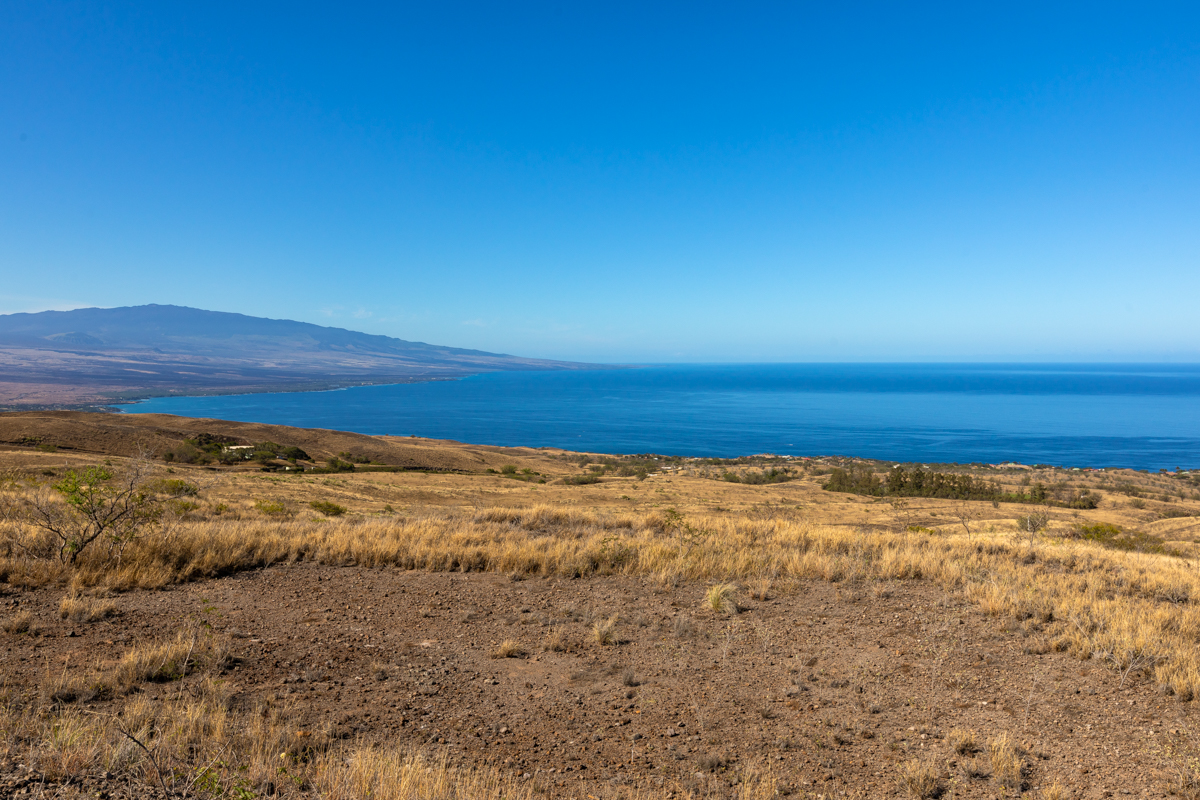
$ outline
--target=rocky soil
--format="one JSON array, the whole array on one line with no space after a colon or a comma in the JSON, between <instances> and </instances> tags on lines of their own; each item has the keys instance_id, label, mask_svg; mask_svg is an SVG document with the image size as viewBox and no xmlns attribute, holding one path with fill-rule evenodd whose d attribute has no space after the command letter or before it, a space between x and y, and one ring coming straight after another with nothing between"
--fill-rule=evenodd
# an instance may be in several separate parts
<instances>
[{"instance_id":1,"label":"rocky soil","mask_svg":"<svg viewBox=\"0 0 1200 800\"><path fill-rule=\"evenodd\" d=\"M154 592L135 592L116 597L117 616L84 625L58 619L62 589L13 590L0 599L2 612L30 611L39 634L0 634L0 672L9 696L36 691L54 671L114 661L131 646L200 623L231 642L239 659L228 672L238 706L268 700L285 707L302 729L363 741L397 742L447 757L453 763L491 763L533 782L549 797L611 797L624 788L726 797L755 771L771 770L785 796L866 797L907 796L899 784L902 765L914 758L937 764L944 790L957 798L1009 796L1060 782L1072 797L1165 797L1178 778L1163 755L1163 743L1188 730L1191 705L1160 694L1136 674L1127 677L1047 649L1034 624L988 618L955 596L924 583L800 583L772 587L763 600L738 591L741 613L721 614L704 607L705 585L661 586L649 580L622 578L512 580L495 574L447 574L325 566L300 563ZM154 797L154 788L99 774L71 785L45 784L10 753L0 781L3 796ZM1007 732L1019 746L1024 770L1019 787L1002 787L987 767L987 742ZM955 753L950 733L970 731L983 753ZM597 643L592 627L617 615L614 644ZM185 690L176 683L144 686L153 698ZM114 700L76 704L92 713L112 713ZM505 640L516 644L517 657L494 657Z\"/></svg>"}]
</instances>

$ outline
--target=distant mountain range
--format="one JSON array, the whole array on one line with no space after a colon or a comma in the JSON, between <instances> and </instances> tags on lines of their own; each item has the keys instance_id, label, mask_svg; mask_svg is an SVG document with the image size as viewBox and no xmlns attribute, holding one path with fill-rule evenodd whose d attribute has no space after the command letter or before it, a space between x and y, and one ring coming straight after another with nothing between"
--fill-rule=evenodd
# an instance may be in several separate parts
<instances>
[{"instance_id":1,"label":"distant mountain range","mask_svg":"<svg viewBox=\"0 0 1200 800\"><path fill-rule=\"evenodd\" d=\"M488 371L586 369L604 368L597 365L534 359L422 343L287 320L276 320L169 305L149 305L106 309L95 308L0 315L0 405L12 408L85 406L149 396L323 389L354 385L406 382L457 377Z\"/></svg>"}]
</instances>

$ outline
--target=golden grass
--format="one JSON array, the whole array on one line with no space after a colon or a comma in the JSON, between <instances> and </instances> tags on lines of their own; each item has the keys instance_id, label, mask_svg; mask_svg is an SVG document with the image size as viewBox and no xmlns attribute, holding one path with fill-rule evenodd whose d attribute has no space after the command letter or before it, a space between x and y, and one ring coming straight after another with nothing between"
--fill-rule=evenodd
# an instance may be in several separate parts
<instances>
[{"instance_id":1,"label":"golden grass","mask_svg":"<svg viewBox=\"0 0 1200 800\"><path fill-rule=\"evenodd\" d=\"M514 773L505 774L493 768L462 769L451 766L442 760L430 760L420 755L391 748L360 748L348 756L343 753L324 755L311 766L311 781L319 796L328 800L426 800L468 800L502 798L509 800L530 800L536 796L532 783L519 781Z\"/></svg>"},{"instance_id":2,"label":"golden grass","mask_svg":"<svg viewBox=\"0 0 1200 800\"><path fill-rule=\"evenodd\" d=\"M567 650L570 644L569 639L566 633L563 629L556 627L547 633L542 644L542 649L547 652L563 652Z\"/></svg>"},{"instance_id":3,"label":"golden grass","mask_svg":"<svg viewBox=\"0 0 1200 800\"><path fill-rule=\"evenodd\" d=\"M87 623L98 621L114 615L117 610L116 604L109 599L84 597L74 593L68 593L60 603L59 612L62 619L74 622Z\"/></svg>"},{"instance_id":4,"label":"golden grass","mask_svg":"<svg viewBox=\"0 0 1200 800\"><path fill-rule=\"evenodd\" d=\"M196 634L181 633L173 639L134 647L125 654L111 673L112 683L118 688L126 691L142 683L175 680L185 676L193 658L199 650L206 649L207 642L202 642Z\"/></svg>"},{"instance_id":5,"label":"golden grass","mask_svg":"<svg viewBox=\"0 0 1200 800\"><path fill-rule=\"evenodd\" d=\"M1033 546L1005 534L904 534L815 525L789 517L739 518L696 515L688 523L708 533L701 545L681 550L666 520L656 512L644 515L592 513L545 506L522 509L435 510L403 517L266 520L218 520L180 523L168 537L144 538L129 545L119 563L89 553L70 574L58 565L22 557L18 546L0 547L0 575L13 583L70 582L73 587L152 588L290 561L442 571L492 571L505 574L581 577L596 574L648 575L672 585L682 580L757 581L772 575L777 582L799 579L889 581L923 579L962 593L987 613L1025 620L1059 650L1102 663L1125 677L1144 672L1184 700L1198 696L1200 684L1200 575L1188 561L1166 555L1108 550L1080 540L1038 540ZM23 535L9 527L8 539Z\"/></svg>"},{"instance_id":6,"label":"golden grass","mask_svg":"<svg viewBox=\"0 0 1200 800\"><path fill-rule=\"evenodd\" d=\"M901 764L899 782L901 787L908 795L919 800L925 800L939 796L942 788L939 771L936 765L928 761L913 759Z\"/></svg>"},{"instance_id":7,"label":"golden grass","mask_svg":"<svg viewBox=\"0 0 1200 800\"><path fill-rule=\"evenodd\" d=\"M490 656L493 658L520 658L526 655L527 651L518 641L511 639L506 639L500 643Z\"/></svg>"},{"instance_id":8,"label":"golden grass","mask_svg":"<svg viewBox=\"0 0 1200 800\"><path fill-rule=\"evenodd\" d=\"M596 644L601 646L614 645L619 643L616 628L619 621L619 616L615 614L604 620L597 620L592 627L592 636L593 640Z\"/></svg>"},{"instance_id":9,"label":"golden grass","mask_svg":"<svg viewBox=\"0 0 1200 800\"><path fill-rule=\"evenodd\" d=\"M951 747L952 751L960 755L968 755L977 751L978 747L973 733L965 730L956 728L951 730L946 737L947 744Z\"/></svg>"},{"instance_id":10,"label":"golden grass","mask_svg":"<svg viewBox=\"0 0 1200 800\"><path fill-rule=\"evenodd\" d=\"M725 614L733 614L738 613L740 609L736 601L735 594L737 587L734 583L718 583L708 589L705 596L705 604L715 612Z\"/></svg>"},{"instance_id":11,"label":"golden grass","mask_svg":"<svg viewBox=\"0 0 1200 800\"><path fill-rule=\"evenodd\" d=\"M32 615L28 611L23 611L7 616L0 620L0 629L9 634L15 635L25 633L29 633L34 630L34 624Z\"/></svg>"},{"instance_id":12,"label":"golden grass","mask_svg":"<svg viewBox=\"0 0 1200 800\"><path fill-rule=\"evenodd\" d=\"M1062 786L1062 784L1056 782L1041 788L1037 795L1039 800L1066 800L1069 796L1067 789Z\"/></svg>"},{"instance_id":13,"label":"golden grass","mask_svg":"<svg viewBox=\"0 0 1200 800\"><path fill-rule=\"evenodd\" d=\"M1004 732L990 740L988 744L988 753L992 774L996 782L1008 789L1019 790L1022 784L1025 766L1020 753L1017 747L1008 733Z\"/></svg>"}]
</instances>

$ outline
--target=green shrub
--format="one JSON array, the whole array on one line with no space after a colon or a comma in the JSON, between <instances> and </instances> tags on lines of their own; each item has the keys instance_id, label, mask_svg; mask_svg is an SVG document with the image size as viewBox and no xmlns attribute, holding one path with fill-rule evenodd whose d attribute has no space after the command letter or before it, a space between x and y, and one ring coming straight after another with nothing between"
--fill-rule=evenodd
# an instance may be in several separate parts
<instances>
[{"instance_id":1,"label":"green shrub","mask_svg":"<svg viewBox=\"0 0 1200 800\"><path fill-rule=\"evenodd\" d=\"M149 491L174 497L189 497L197 495L199 491L197 487L180 479L160 479L148 482L146 489Z\"/></svg>"},{"instance_id":2,"label":"green shrub","mask_svg":"<svg viewBox=\"0 0 1200 800\"><path fill-rule=\"evenodd\" d=\"M286 505L280 501L271 501L261 500L256 502L256 508L262 513L269 516L281 517L290 515L290 511Z\"/></svg>"},{"instance_id":3,"label":"green shrub","mask_svg":"<svg viewBox=\"0 0 1200 800\"><path fill-rule=\"evenodd\" d=\"M562 483L568 485L582 485L595 484L601 482L599 475L592 473L583 475L569 476L562 478Z\"/></svg>"},{"instance_id":4,"label":"green shrub","mask_svg":"<svg viewBox=\"0 0 1200 800\"><path fill-rule=\"evenodd\" d=\"M332 502L326 501L313 501L309 503L310 507L327 517L335 517L343 515L347 512L347 508Z\"/></svg>"},{"instance_id":5,"label":"green shrub","mask_svg":"<svg viewBox=\"0 0 1200 800\"><path fill-rule=\"evenodd\" d=\"M1166 548L1160 538L1138 531L1127 531L1116 525L1105 523L1098 523L1091 525L1079 525L1074 530L1073 535L1085 540L1094 542L1108 548L1127 551L1147 552L1172 555L1173 551Z\"/></svg>"}]
</instances>

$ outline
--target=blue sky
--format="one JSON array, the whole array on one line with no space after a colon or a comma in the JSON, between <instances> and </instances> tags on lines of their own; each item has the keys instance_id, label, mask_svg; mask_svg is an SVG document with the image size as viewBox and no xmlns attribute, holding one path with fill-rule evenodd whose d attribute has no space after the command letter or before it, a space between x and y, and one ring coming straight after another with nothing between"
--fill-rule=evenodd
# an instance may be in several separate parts
<instances>
[{"instance_id":1,"label":"blue sky","mask_svg":"<svg viewBox=\"0 0 1200 800\"><path fill-rule=\"evenodd\" d=\"M902 4L390 4L54 3L11 0L0 13L0 312L159 302L315 322L411 339L534 356L604 361L1200 360L1200 15L1193 4L928 4L915 9Z\"/></svg>"}]
</instances>

